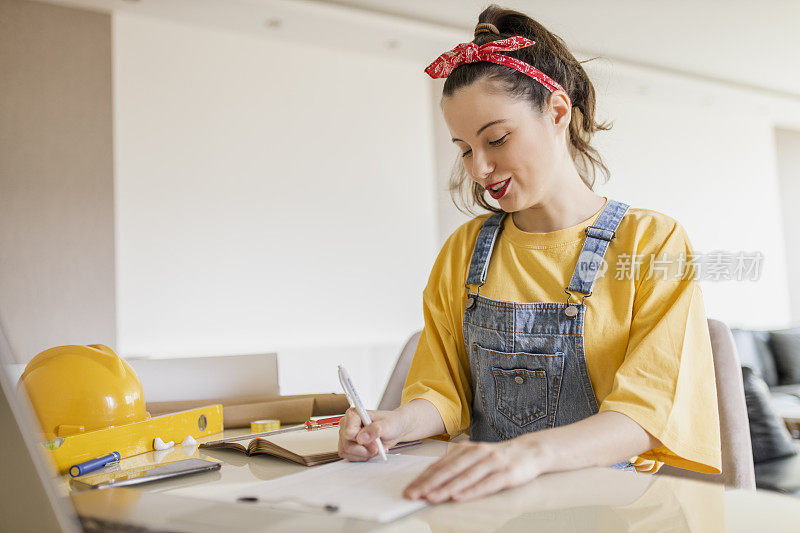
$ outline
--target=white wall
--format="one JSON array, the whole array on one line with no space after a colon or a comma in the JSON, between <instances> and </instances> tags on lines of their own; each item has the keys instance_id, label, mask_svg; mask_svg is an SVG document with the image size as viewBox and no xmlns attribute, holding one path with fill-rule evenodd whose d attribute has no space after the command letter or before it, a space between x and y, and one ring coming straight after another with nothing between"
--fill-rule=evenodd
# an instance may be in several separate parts
<instances>
[{"instance_id":1,"label":"white wall","mask_svg":"<svg viewBox=\"0 0 800 533\"><path fill-rule=\"evenodd\" d=\"M416 63L277 40L117 13L114 18L114 54L118 347L122 354L190 355L278 351L282 393L338 390L335 364L344 361L372 404L405 339L421 325L421 293L437 251L429 84Z\"/></svg>"},{"instance_id":2,"label":"white wall","mask_svg":"<svg viewBox=\"0 0 800 533\"><path fill-rule=\"evenodd\" d=\"M800 272L800 239L798 235L800 228L800 175L800 127L793 130L778 128L775 132L776 148L781 198L781 217L783 222L788 272L793 273ZM788 288L792 322L800 325L800 278L796 274L788 276Z\"/></svg>"},{"instance_id":3,"label":"white wall","mask_svg":"<svg viewBox=\"0 0 800 533\"><path fill-rule=\"evenodd\" d=\"M112 124L112 81L111 20L107 14L20 0L0 0L0 336L8 339L0 347L12 361L26 363L42 350L64 344L115 344Z\"/></svg>"},{"instance_id":4,"label":"white wall","mask_svg":"<svg viewBox=\"0 0 800 533\"><path fill-rule=\"evenodd\" d=\"M441 84L419 75L424 59L392 58L369 46L361 53L133 16L115 14L115 111L118 322L119 350L124 354L178 355L278 351L282 393L336 390L335 363L346 363L371 404L376 403L397 352L411 331L421 326L420 293L439 245L465 217L455 211L446 192L446 177L457 154L437 107ZM759 251L765 258L760 280L745 282L703 282L708 314L733 326L778 327L790 322L785 243L780 213L773 127L800 128L800 102L628 65L598 61L586 64L598 92L599 118L615 120L615 128L595 139L612 172L612 181L599 191L637 206L659 210L679 220L688 230L697 251Z\"/></svg>"},{"instance_id":5,"label":"white wall","mask_svg":"<svg viewBox=\"0 0 800 533\"><path fill-rule=\"evenodd\" d=\"M599 60L584 64L597 90L598 120L615 122L612 131L596 134L595 143L612 173L608 184L596 187L599 192L637 207L653 209L668 214L684 225L697 252L729 251L760 252L764 255L761 277L756 281L701 281L708 315L734 326L771 328L786 326L790 321L786 258L773 133L775 124L800 125L800 103L732 87ZM446 177L458 151L443 141L447 131L439 112L436 116L436 140L440 191L446 187ZM440 242L466 218L455 210L448 195L439 195ZM789 196L794 205L800 201L800 193L795 189Z\"/></svg>"},{"instance_id":6,"label":"white wall","mask_svg":"<svg viewBox=\"0 0 800 533\"><path fill-rule=\"evenodd\" d=\"M615 66L602 72L592 69L598 80L602 118L616 120L612 135L598 137L598 147L607 158L613 178L602 190L633 205L658 210L675 218L686 228L696 252L731 251L762 252L764 259L760 278L756 281L701 281L708 315L734 326L773 328L789 324L789 304L786 292L787 277L782 225L778 209L779 195L773 136L774 117L769 98L735 89L637 69Z\"/></svg>"}]
</instances>

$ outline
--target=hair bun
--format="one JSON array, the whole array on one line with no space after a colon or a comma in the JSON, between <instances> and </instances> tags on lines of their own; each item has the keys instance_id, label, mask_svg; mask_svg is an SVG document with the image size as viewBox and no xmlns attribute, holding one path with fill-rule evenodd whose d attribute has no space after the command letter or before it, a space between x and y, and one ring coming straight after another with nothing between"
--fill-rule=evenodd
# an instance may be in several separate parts
<instances>
[{"instance_id":1,"label":"hair bun","mask_svg":"<svg viewBox=\"0 0 800 533\"><path fill-rule=\"evenodd\" d=\"M477 37L482 34L487 33L491 33L496 35L500 35L500 33L496 26L490 23L482 22L483 23L478 23L474 31L474 37Z\"/></svg>"}]
</instances>

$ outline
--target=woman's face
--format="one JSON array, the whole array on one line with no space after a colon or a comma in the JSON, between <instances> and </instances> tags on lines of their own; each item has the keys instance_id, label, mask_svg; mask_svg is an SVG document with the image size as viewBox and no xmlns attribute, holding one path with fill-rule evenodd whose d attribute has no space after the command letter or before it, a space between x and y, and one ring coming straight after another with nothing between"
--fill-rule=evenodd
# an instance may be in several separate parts
<instances>
[{"instance_id":1,"label":"woman's face","mask_svg":"<svg viewBox=\"0 0 800 533\"><path fill-rule=\"evenodd\" d=\"M442 104L443 115L455 143L462 153L464 167L470 178L485 188L506 213L520 211L538 204L548 196L558 178L558 166L561 162L561 153L565 149L563 120L554 122L551 113L540 113L526 101L512 100L501 91L495 91L485 82L476 82L443 99Z\"/></svg>"}]
</instances>

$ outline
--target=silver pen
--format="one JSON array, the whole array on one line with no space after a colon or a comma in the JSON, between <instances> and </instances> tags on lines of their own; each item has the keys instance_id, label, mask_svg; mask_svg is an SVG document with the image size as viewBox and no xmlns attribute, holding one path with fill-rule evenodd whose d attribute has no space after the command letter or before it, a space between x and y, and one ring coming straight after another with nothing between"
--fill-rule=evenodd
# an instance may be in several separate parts
<instances>
[{"instance_id":1,"label":"silver pen","mask_svg":"<svg viewBox=\"0 0 800 533\"><path fill-rule=\"evenodd\" d=\"M350 377L345 368L339 364L338 369L339 380L343 388L351 407L354 407L362 420L363 424L366 426L372 423L371 419L366 410L357 393ZM388 460L385 449L379 436L375 441L377 444L379 453L385 463Z\"/></svg>"}]
</instances>

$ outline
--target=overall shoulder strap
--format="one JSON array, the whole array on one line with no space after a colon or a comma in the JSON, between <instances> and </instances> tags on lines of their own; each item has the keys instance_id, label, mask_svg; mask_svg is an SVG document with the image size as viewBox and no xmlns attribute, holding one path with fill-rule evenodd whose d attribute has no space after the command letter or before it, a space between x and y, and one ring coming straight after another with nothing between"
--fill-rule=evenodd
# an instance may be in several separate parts
<instances>
[{"instance_id":1,"label":"overall shoulder strap","mask_svg":"<svg viewBox=\"0 0 800 533\"><path fill-rule=\"evenodd\" d=\"M507 213L501 212L493 214L486 219L481 228L477 237L474 251L472 255L466 282L466 286L473 285L482 285L485 283L488 270L488 266L495 243L503 227L502 221Z\"/></svg>"},{"instance_id":2,"label":"overall shoulder strap","mask_svg":"<svg viewBox=\"0 0 800 533\"><path fill-rule=\"evenodd\" d=\"M587 296L591 294L594 283L610 242L615 238L617 228L629 208L627 204L613 200L609 200L593 225L586 228L586 237L567 290L571 292L581 293Z\"/></svg>"}]
</instances>

